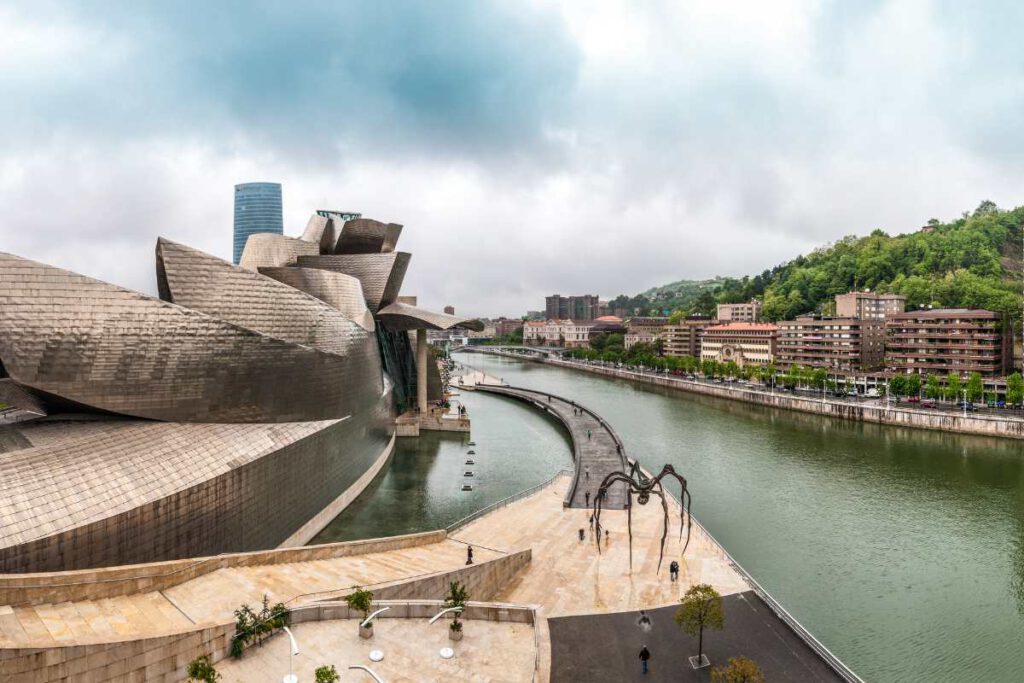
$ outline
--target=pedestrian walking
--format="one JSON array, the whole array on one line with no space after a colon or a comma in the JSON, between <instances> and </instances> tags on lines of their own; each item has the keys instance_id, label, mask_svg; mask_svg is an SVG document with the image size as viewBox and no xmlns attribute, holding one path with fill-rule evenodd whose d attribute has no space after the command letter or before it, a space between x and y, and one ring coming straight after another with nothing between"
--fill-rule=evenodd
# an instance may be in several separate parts
<instances>
[{"instance_id":1,"label":"pedestrian walking","mask_svg":"<svg viewBox=\"0 0 1024 683\"><path fill-rule=\"evenodd\" d=\"M605 529L604 535L605 545L606 549L608 547L609 537L609 533L608 529Z\"/></svg>"},{"instance_id":2,"label":"pedestrian walking","mask_svg":"<svg viewBox=\"0 0 1024 683\"><path fill-rule=\"evenodd\" d=\"M679 565L677 561L673 560L670 564L670 579L673 583L678 579L679 569Z\"/></svg>"},{"instance_id":3,"label":"pedestrian walking","mask_svg":"<svg viewBox=\"0 0 1024 683\"><path fill-rule=\"evenodd\" d=\"M594 528L594 516L592 513L589 518L589 523L591 532L593 532Z\"/></svg>"},{"instance_id":4,"label":"pedestrian walking","mask_svg":"<svg viewBox=\"0 0 1024 683\"><path fill-rule=\"evenodd\" d=\"M585 505L589 507L590 497L590 492L588 489L585 493Z\"/></svg>"},{"instance_id":5,"label":"pedestrian walking","mask_svg":"<svg viewBox=\"0 0 1024 683\"><path fill-rule=\"evenodd\" d=\"M578 531L579 541L581 544L585 539L585 532L584 528L580 527Z\"/></svg>"},{"instance_id":6,"label":"pedestrian walking","mask_svg":"<svg viewBox=\"0 0 1024 683\"><path fill-rule=\"evenodd\" d=\"M587 433L587 437L589 441L591 437L591 432L588 428Z\"/></svg>"},{"instance_id":7,"label":"pedestrian walking","mask_svg":"<svg viewBox=\"0 0 1024 683\"><path fill-rule=\"evenodd\" d=\"M641 649L639 654L639 658L641 662L642 668L642 674L645 675L648 673L649 663L651 656L649 651L644 644Z\"/></svg>"},{"instance_id":8,"label":"pedestrian walking","mask_svg":"<svg viewBox=\"0 0 1024 683\"><path fill-rule=\"evenodd\" d=\"M585 476L588 481L589 479L589 467L585 468Z\"/></svg>"},{"instance_id":9,"label":"pedestrian walking","mask_svg":"<svg viewBox=\"0 0 1024 683\"><path fill-rule=\"evenodd\" d=\"M466 565L473 565L473 550L472 546L467 546L467 558Z\"/></svg>"}]
</instances>

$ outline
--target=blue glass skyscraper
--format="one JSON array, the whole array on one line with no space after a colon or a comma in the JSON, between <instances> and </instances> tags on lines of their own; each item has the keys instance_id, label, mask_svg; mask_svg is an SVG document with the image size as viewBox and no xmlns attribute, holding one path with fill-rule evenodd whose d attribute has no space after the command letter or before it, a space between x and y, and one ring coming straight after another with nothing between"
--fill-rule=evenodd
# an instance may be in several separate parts
<instances>
[{"instance_id":1,"label":"blue glass skyscraper","mask_svg":"<svg viewBox=\"0 0 1024 683\"><path fill-rule=\"evenodd\" d=\"M280 183L256 182L235 185L233 263L239 263L247 239L252 234L265 232L283 234L282 199Z\"/></svg>"}]
</instances>

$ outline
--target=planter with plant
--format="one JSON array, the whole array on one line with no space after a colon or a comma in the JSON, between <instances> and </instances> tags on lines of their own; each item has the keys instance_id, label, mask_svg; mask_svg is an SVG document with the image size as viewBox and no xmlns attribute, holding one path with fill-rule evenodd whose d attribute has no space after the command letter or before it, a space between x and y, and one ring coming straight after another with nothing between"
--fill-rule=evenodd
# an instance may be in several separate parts
<instances>
[{"instance_id":1,"label":"planter with plant","mask_svg":"<svg viewBox=\"0 0 1024 683\"><path fill-rule=\"evenodd\" d=\"M240 658L244 649L254 642L261 646L264 638L276 632L288 624L289 613L285 605L280 602L270 606L268 595L264 594L260 611L256 612L245 603L234 612L236 619L236 630L231 642L231 657Z\"/></svg>"},{"instance_id":2,"label":"planter with plant","mask_svg":"<svg viewBox=\"0 0 1024 683\"><path fill-rule=\"evenodd\" d=\"M357 586L353 586L353 592L343 598L350 609L354 609L362 614L362 619L360 620L359 637L368 639L373 637L373 621L364 626L363 624L368 617L373 605L373 593Z\"/></svg>"},{"instance_id":3,"label":"planter with plant","mask_svg":"<svg viewBox=\"0 0 1024 683\"><path fill-rule=\"evenodd\" d=\"M334 665L325 665L317 668L314 673L315 677L315 683L336 683L341 679Z\"/></svg>"},{"instance_id":4,"label":"planter with plant","mask_svg":"<svg viewBox=\"0 0 1024 683\"><path fill-rule=\"evenodd\" d=\"M444 603L445 608L465 608L469 598L468 592L463 584L457 581L450 583L448 592L445 598ZM449 628L449 638L454 641L458 641L462 639L463 635L462 623L459 619L460 613L455 611L453 620Z\"/></svg>"}]
</instances>

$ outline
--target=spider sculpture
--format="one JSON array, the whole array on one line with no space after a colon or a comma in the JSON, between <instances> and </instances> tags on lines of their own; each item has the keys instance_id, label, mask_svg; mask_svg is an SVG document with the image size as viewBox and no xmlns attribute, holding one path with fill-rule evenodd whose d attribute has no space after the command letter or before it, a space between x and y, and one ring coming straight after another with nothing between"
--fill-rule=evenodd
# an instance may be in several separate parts
<instances>
[{"instance_id":1,"label":"spider sculpture","mask_svg":"<svg viewBox=\"0 0 1024 683\"><path fill-rule=\"evenodd\" d=\"M671 465L666 464L658 475L649 478L643 471L635 460L631 465L628 473L618 471L608 474L601 483L593 500L593 513L598 540L601 536L601 527L600 518L603 502L606 498L609 489L614 483L623 482L627 487L627 499L626 506L629 537L630 563L630 571L632 571L632 539L631 512L634 493L637 497L637 502L641 505L647 505L652 494L660 497L664 515L658 569L660 571L669 524L669 512L662 480L666 477L674 477L681 484L681 515L680 540L682 540L683 528L686 528L686 539L682 550L684 554L690 539L691 522L690 511L692 501L685 478L678 474ZM597 549L601 552L600 541Z\"/></svg>"}]
</instances>

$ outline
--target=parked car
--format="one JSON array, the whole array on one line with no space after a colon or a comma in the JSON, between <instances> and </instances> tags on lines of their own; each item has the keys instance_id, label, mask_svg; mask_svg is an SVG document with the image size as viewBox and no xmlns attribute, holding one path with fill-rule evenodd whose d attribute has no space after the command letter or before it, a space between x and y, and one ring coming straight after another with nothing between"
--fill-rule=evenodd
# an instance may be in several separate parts
<instances>
[{"instance_id":1,"label":"parked car","mask_svg":"<svg viewBox=\"0 0 1024 683\"><path fill-rule=\"evenodd\" d=\"M920 403L920 397L918 396L910 396L908 400L909 403Z\"/></svg>"},{"instance_id":2,"label":"parked car","mask_svg":"<svg viewBox=\"0 0 1024 683\"><path fill-rule=\"evenodd\" d=\"M921 406L928 408L933 408L937 407L937 402L933 399L925 399L921 401Z\"/></svg>"}]
</instances>

